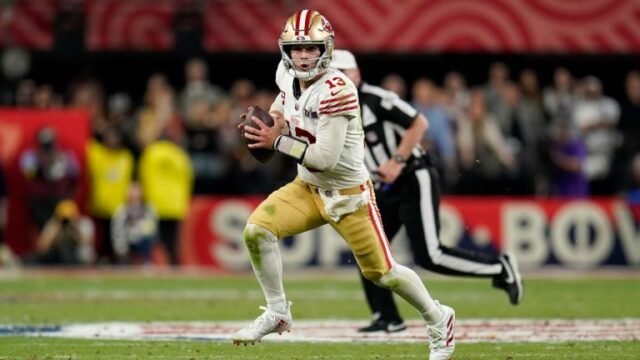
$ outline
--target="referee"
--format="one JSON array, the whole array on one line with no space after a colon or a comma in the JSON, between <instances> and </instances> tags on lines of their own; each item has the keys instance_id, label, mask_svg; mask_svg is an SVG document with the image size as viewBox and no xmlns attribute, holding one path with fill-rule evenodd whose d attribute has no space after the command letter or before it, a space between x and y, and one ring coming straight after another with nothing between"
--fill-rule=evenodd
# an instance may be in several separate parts
<instances>
[{"instance_id":1,"label":"referee","mask_svg":"<svg viewBox=\"0 0 640 360\"><path fill-rule=\"evenodd\" d=\"M509 254L498 256L444 247L439 240L439 178L433 160L418 144L428 126L428 120L412 106L390 91L363 82L354 55L347 50L335 50L331 66L344 72L358 88L366 145L365 162L376 185L376 197L387 238L391 241L403 224L406 229L415 263L430 271L449 275L491 278L494 287L504 289L508 294L511 303L515 305L521 301L523 293L522 281L513 255ZM361 275L367 301L373 314L371 325L358 329L362 332L384 331L395 332L405 330L406 326L398 311L391 292L376 286Z\"/></svg>"}]
</instances>

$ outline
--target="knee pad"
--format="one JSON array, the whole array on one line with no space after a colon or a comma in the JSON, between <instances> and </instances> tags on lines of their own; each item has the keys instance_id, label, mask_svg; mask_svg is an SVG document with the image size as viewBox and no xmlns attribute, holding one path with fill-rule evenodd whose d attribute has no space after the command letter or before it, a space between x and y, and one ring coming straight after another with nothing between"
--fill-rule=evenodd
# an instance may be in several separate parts
<instances>
[{"instance_id":1,"label":"knee pad","mask_svg":"<svg viewBox=\"0 0 640 360\"><path fill-rule=\"evenodd\" d=\"M259 225L248 223L245 227L243 234L243 239L247 245L253 244L257 244L262 241L269 242L278 242L277 237L269 230Z\"/></svg>"},{"instance_id":2,"label":"knee pad","mask_svg":"<svg viewBox=\"0 0 640 360\"><path fill-rule=\"evenodd\" d=\"M383 274L377 272L372 278L368 278L365 273L365 277L366 277L373 282L378 286L389 289L393 289L400 285L400 280L395 269L397 267L393 266L387 273Z\"/></svg>"},{"instance_id":3,"label":"knee pad","mask_svg":"<svg viewBox=\"0 0 640 360\"><path fill-rule=\"evenodd\" d=\"M277 243L277 238L272 232L265 228L259 225L248 223L245 228L243 232L243 239L250 253L255 253L259 252L259 246L261 242L268 243Z\"/></svg>"}]
</instances>

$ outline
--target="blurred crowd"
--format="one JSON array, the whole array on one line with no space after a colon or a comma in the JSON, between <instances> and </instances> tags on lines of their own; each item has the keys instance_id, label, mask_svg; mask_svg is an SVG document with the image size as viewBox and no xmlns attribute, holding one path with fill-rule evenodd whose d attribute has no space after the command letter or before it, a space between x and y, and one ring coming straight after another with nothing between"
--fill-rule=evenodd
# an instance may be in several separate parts
<instances>
[{"instance_id":1,"label":"blurred crowd","mask_svg":"<svg viewBox=\"0 0 640 360\"><path fill-rule=\"evenodd\" d=\"M228 195L265 194L291 179L295 173L294 164L276 156L269 164L260 164L249 155L241 141L236 127L240 114L253 104L268 110L277 93L274 88L260 89L249 79L239 79L228 89L219 88L209 80L207 62L194 57L184 65L184 87L177 89L161 72L148 78L142 103L136 105L132 99L141 96L124 91L105 94L99 81L87 77L70 83L63 96L47 84L37 84L28 78L19 81L11 96L5 96L6 104L20 108L50 109L67 107L85 109L90 116L92 136L87 152L87 168L82 170L74 156L56 141L56 133L50 128L40 129L33 145L20 156L20 168L29 185L28 192L30 216L40 232L34 254L24 261L31 263L149 263L155 241L163 246L168 263L179 264L178 229L193 194L221 194ZM601 80L593 76L576 79L567 68L558 68L547 84L543 84L534 70L528 68L514 75L506 64L496 62L489 67L486 84L470 86L462 73L452 72L445 75L441 85L428 78L406 79L391 73L380 84L411 103L428 118L430 125L423 138L423 146L436 156L443 176L443 193L448 194L519 195L578 197L596 195L621 195L640 204L640 71L629 72L623 85L626 97L615 99L604 94ZM80 177L86 175L89 180L89 205L84 215L73 201ZM0 173L0 200L6 190ZM0 227L4 218L0 205Z\"/></svg>"}]
</instances>

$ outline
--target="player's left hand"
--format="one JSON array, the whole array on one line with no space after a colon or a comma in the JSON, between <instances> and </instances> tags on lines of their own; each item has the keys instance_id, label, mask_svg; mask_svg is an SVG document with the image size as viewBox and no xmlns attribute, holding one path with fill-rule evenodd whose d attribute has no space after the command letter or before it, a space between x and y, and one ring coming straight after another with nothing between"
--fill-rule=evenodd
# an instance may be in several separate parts
<instances>
[{"instance_id":1,"label":"player's left hand","mask_svg":"<svg viewBox=\"0 0 640 360\"><path fill-rule=\"evenodd\" d=\"M394 183L399 176L401 172L405 165L392 160L389 160L381 165L376 171L378 175L381 182L389 184Z\"/></svg>"},{"instance_id":2,"label":"player's left hand","mask_svg":"<svg viewBox=\"0 0 640 360\"><path fill-rule=\"evenodd\" d=\"M246 145L251 148L258 148L273 149L273 146L276 139L281 133L281 125L276 121L272 127L268 126L258 118L256 116L252 116L253 123L259 127L255 128L251 126L244 126L244 136L248 139L253 141L253 143Z\"/></svg>"}]
</instances>

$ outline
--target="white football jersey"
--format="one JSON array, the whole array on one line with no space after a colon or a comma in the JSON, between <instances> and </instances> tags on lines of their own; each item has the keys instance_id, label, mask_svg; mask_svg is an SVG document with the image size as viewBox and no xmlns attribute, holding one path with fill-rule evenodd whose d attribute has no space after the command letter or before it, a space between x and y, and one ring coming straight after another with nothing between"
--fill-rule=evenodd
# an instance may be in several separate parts
<instances>
[{"instance_id":1,"label":"white football jersey","mask_svg":"<svg viewBox=\"0 0 640 360\"><path fill-rule=\"evenodd\" d=\"M291 135L310 144L302 164L298 164L298 175L303 181L322 188L341 189L353 187L361 184L369 177L364 161L364 135L357 89L353 83L339 70L331 68L310 86L301 92L294 77L286 70L281 61L276 74L276 82L279 88L282 107L278 106L288 123ZM307 158L312 147L323 147L313 149L313 155L328 154L328 159L340 153L337 162L332 168L320 171L312 167L313 160ZM344 123L336 122L347 122L346 132L337 133L331 129L332 125L343 127ZM318 133L326 138L316 145Z\"/></svg>"}]
</instances>

